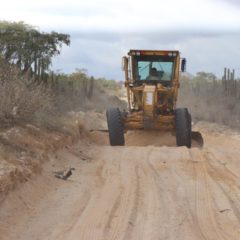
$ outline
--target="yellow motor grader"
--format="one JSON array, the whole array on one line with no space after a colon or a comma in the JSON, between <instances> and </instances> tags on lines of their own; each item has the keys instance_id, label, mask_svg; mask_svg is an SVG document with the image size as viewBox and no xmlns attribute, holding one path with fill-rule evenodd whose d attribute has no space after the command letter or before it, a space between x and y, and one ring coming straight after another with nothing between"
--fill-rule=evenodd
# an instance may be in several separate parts
<instances>
[{"instance_id":1,"label":"yellow motor grader","mask_svg":"<svg viewBox=\"0 0 240 240\"><path fill-rule=\"evenodd\" d=\"M186 59L181 59L179 51L169 51L137 50L130 50L127 57L123 57L123 69L125 73L125 85L127 89L128 107L128 111L120 111L119 108L111 108L106 111L110 143L111 146L125 145L124 134L127 130L135 130L139 129L146 130L150 130L171 131L175 133L176 137L176 142L178 146L185 146L189 148L191 147L191 116L187 108L176 108L176 103L178 95L180 71L184 72L186 67Z\"/></svg>"}]
</instances>

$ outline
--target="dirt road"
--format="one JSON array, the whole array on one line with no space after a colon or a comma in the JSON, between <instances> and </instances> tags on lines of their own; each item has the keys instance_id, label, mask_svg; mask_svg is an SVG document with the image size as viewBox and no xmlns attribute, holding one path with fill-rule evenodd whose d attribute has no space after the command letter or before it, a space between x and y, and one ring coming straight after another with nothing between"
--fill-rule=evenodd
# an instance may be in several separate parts
<instances>
[{"instance_id":1,"label":"dirt road","mask_svg":"<svg viewBox=\"0 0 240 240\"><path fill-rule=\"evenodd\" d=\"M67 147L53 156L50 162L45 165L42 175L35 180L29 182L8 196L8 200L4 203L0 210L0 240L35 240L39 239L64 240L89 240L132 239L161 240L165 239L178 240L240 240L240 135L218 127L212 124L202 123L197 127L203 133L205 144L203 149L196 146L190 150L184 147L177 148L172 137L164 136L165 140L155 133L129 133L127 137L127 147L109 147L107 141L107 135L103 133L93 133L90 138L85 142L73 147ZM76 169L71 178L67 182L53 177L52 171L63 168L70 165Z\"/></svg>"}]
</instances>

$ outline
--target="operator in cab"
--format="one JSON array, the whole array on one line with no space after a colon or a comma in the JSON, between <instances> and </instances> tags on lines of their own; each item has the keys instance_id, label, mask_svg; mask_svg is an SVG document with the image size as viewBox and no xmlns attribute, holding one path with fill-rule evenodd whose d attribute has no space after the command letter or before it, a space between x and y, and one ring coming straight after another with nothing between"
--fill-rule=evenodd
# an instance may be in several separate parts
<instances>
[{"instance_id":1,"label":"operator in cab","mask_svg":"<svg viewBox=\"0 0 240 240\"><path fill-rule=\"evenodd\" d=\"M145 79L148 80L159 80L158 73L156 68L151 68L150 71L149 76Z\"/></svg>"}]
</instances>

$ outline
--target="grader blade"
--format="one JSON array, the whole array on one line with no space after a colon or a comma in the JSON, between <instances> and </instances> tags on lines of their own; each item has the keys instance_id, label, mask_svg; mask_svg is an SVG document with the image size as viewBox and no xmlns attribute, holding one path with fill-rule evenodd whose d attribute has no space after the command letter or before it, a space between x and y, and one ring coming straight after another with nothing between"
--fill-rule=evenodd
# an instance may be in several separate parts
<instances>
[{"instance_id":1,"label":"grader blade","mask_svg":"<svg viewBox=\"0 0 240 240\"><path fill-rule=\"evenodd\" d=\"M196 141L199 146L202 147L203 147L204 143L204 141L203 137L201 133L197 131L192 131L191 135L192 139L192 140Z\"/></svg>"}]
</instances>

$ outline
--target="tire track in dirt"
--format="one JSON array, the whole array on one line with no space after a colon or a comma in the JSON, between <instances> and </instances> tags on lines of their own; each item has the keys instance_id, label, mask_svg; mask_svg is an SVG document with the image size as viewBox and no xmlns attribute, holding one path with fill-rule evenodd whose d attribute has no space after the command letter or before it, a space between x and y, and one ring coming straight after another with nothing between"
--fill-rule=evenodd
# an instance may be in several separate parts
<instances>
[{"instance_id":1,"label":"tire track in dirt","mask_svg":"<svg viewBox=\"0 0 240 240\"><path fill-rule=\"evenodd\" d=\"M184 147L185 148L172 148L170 153L168 148L155 149L149 162L154 172L156 183L158 187L159 201L164 209L159 214L158 224L162 225L163 227L159 229L158 236L162 237L159 239L183 239L187 240L198 239L202 239L200 234L194 223L193 218L191 214L190 206L188 203L188 192L189 182L192 177L191 173L191 178L185 174L186 168L189 164L190 158L188 151L188 149ZM156 151L160 155L160 159L155 158L157 157ZM161 171L162 167L162 164L164 164L164 171Z\"/></svg>"},{"instance_id":2,"label":"tire track in dirt","mask_svg":"<svg viewBox=\"0 0 240 240\"><path fill-rule=\"evenodd\" d=\"M192 159L197 159L198 163L194 165L195 167L196 180L195 185L195 211L196 213L198 226L201 232L203 239L212 239L227 240L222 232L220 232L216 221L214 212L213 211L214 207L212 202L211 199L211 190L209 185L209 181L205 164L205 160L203 156L199 150L196 150L191 152L192 156Z\"/></svg>"},{"instance_id":3,"label":"tire track in dirt","mask_svg":"<svg viewBox=\"0 0 240 240\"><path fill-rule=\"evenodd\" d=\"M157 187L152 170L147 162L151 153L152 149L153 148L149 147L144 152L142 148L138 148L137 151L141 152L141 158L136 160L137 170L137 174L139 181L139 190L137 194L138 196L138 208L134 212L134 219L132 216L131 220L132 226L130 227L127 235L125 235L124 239L158 239L159 236L158 233L159 226L155 224L158 222L156 221L159 216L159 212L160 206L158 191Z\"/></svg>"},{"instance_id":4,"label":"tire track in dirt","mask_svg":"<svg viewBox=\"0 0 240 240\"><path fill-rule=\"evenodd\" d=\"M66 150L62 157L68 162L73 161L78 170L68 181L62 182L53 178L52 186L58 185L57 191L52 190L51 196L47 196L36 206L31 206L35 211L29 210L30 221L21 227L14 227L14 234L9 234L5 239L35 240L39 239L58 240L92 239L97 240L161 240L165 239L172 240L180 239L189 240L240 240L240 171L238 157L240 153L237 149L227 149L222 146L213 146L214 138L210 138L212 145L201 149L196 148L188 149L184 147L173 147L162 146L160 141L155 145L143 146L148 141L156 140L158 136L154 134L152 140L150 132L139 146L134 145L134 133L132 133L129 145L122 147L109 147L99 138L100 143L90 143L87 149L91 154L91 160L83 161L81 157L82 151L79 151L79 146ZM144 137L143 133L136 133L136 142L141 143L140 137ZM23 218L19 217L17 222L21 224L21 219L26 219L27 215ZM61 215L65 219L60 219ZM12 222L8 218L8 223ZM55 213L57 217L52 216Z\"/></svg>"},{"instance_id":5,"label":"tire track in dirt","mask_svg":"<svg viewBox=\"0 0 240 240\"><path fill-rule=\"evenodd\" d=\"M218 205L219 212L223 213L226 212L224 217L222 213L219 217L219 223L220 227L227 235L227 239L239 239L240 235L239 226L236 222L240 222L240 194L239 181L239 177L235 170L233 173L224 162L224 165L219 159L225 159L229 157L229 155L225 153L224 158L222 153L220 158L216 157L220 153L212 152L207 152L205 155L207 166L207 170L212 182L216 186L213 188L215 191L214 197L216 198L215 201ZM217 188L221 193L219 194L216 192ZM220 198L221 200L220 204L218 203ZM218 198L215 197L218 196Z\"/></svg>"},{"instance_id":6,"label":"tire track in dirt","mask_svg":"<svg viewBox=\"0 0 240 240\"><path fill-rule=\"evenodd\" d=\"M130 155L122 149L120 150L124 152L123 157L120 160L120 167L119 171L120 179L120 183L122 191L119 197L119 201L118 206L110 216L108 222L109 228L105 232L104 239L124 239L123 235L126 235L129 231L129 227L131 227L133 223L135 218L135 214L138 210L139 183L139 181L137 173L136 158L138 159L140 156L140 152L134 155ZM111 217L114 216L114 218Z\"/></svg>"},{"instance_id":7,"label":"tire track in dirt","mask_svg":"<svg viewBox=\"0 0 240 240\"><path fill-rule=\"evenodd\" d=\"M231 184L233 184L232 177L227 171L223 171L215 168L213 170L211 164L206 156L206 152L199 152L199 150L191 150L192 159L197 159L197 163L193 166L195 166L196 181L195 182L195 211L197 219L197 224L202 234L203 239L220 239L224 240L233 239L239 239L239 235L236 235L236 229L232 228L239 221L238 217L232 219L227 216L228 220L229 221L225 221L226 215L222 218L224 211L229 211L231 208L232 202L229 198L229 191L227 195L225 191L221 185L218 184L220 179L224 180L224 184L230 180ZM224 176L220 175L224 172ZM223 199L223 195L225 195L225 199ZM231 220L232 224L228 224Z\"/></svg>"},{"instance_id":8,"label":"tire track in dirt","mask_svg":"<svg viewBox=\"0 0 240 240\"><path fill-rule=\"evenodd\" d=\"M136 178L134 165L125 155L126 153L120 149L115 148L116 152L119 152L115 155L109 155L108 151L105 151L101 157L107 159L108 163L105 162L102 175L105 179L104 185L94 192L89 202L67 238L72 239L99 239L103 238L112 239L119 239L119 235L127 228L129 218L131 214L131 209L133 209L135 204ZM129 161L127 165L123 162L121 160ZM128 208L128 212L124 210ZM119 159L117 161L115 156Z\"/></svg>"}]
</instances>

